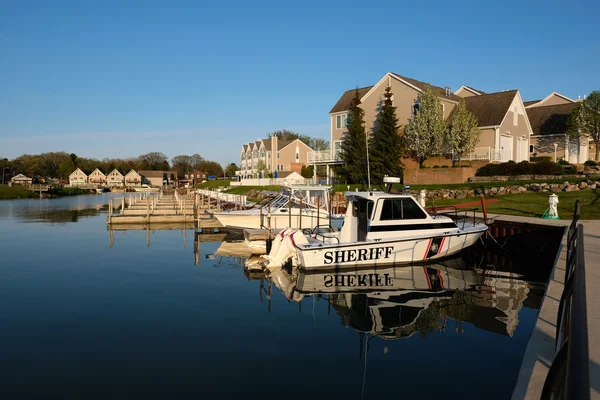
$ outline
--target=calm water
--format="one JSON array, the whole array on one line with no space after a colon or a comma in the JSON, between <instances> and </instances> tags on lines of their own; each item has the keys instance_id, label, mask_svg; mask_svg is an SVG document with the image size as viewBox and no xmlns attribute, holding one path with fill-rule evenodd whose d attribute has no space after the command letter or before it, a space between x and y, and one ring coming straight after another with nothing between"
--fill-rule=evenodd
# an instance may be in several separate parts
<instances>
[{"instance_id":1,"label":"calm water","mask_svg":"<svg viewBox=\"0 0 600 400\"><path fill-rule=\"evenodd\" d=\"M543 285L516 279L486 277L472 269L474 255L435 266L366 271L363 276L300 275L293 271L277 271L268 279L261 275L246 276L237 258L217 256L221 242L194 242L194 232L178 230L109 232L105 225L107 194L50 200L0 201L0 394L2 398L230 398L241 396L264 399L329 398L365 399L398 398L509 398L536 315ZM387 275L373 288L373 274ZM362 288L352 288L362 278Z\"/></svg>"}]
</instances>

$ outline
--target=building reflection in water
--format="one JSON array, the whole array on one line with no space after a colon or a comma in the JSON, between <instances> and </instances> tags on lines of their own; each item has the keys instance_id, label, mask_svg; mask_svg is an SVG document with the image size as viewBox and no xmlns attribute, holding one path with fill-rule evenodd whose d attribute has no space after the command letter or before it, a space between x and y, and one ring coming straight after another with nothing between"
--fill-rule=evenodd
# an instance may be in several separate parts
<instances>
[{"instance_id":1,"label":"building reflection in water","mask_svg":"<svg viewBox=\"0 0 600 400\"><path fill-rule=\"evenodd\" d=\"M265 277L267 283L261 283L261 297L265 293L270 298L273 284L289 299L300 303L306 297L316 297L328 301L330 309L339 315L342 324L361 333L372 335L385 339L397 339L406 338L418 333L424 337L436 330L443 333L451 329L454 333L462 333L465 328L464 323L469 323L481 329L503 335L513 336L519 321L519 313L530 294L531 289L541 286L530 283L513 273L492 272L469 266L459 257L436 264L366 269L334 272L308 273L280 268L269 272ZM534 293L534 303L538 295ZM452 326L447 325L453 319Z\"/></svg>"}]
</instances>

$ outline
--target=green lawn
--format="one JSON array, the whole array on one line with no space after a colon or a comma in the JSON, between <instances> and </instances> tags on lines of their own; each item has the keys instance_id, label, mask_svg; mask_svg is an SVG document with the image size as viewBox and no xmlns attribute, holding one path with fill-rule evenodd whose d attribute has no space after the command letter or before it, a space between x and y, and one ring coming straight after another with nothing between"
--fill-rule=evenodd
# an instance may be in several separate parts
<instances>
[{"instance_id":1,"label":"green lawn","mask_svg":"<svg viewBox=\"0 0 600 400\"><path fill-rule=\"evenodd\" d=\"M9 187L8 185L0 185L0 199L8 199L29 198L38 197L31 191L24 187L20 186Z\"/></svg>"},{"instance_id":2,"label":"green lawn","mask_svg":"<svg viewBox=\"0 0 600 400\"><path fill-rule=\"evenodd\" d=\"M231 181L227 180L210 180L212 181L207 181L195 186L195 188L206 189L215 189L221 187L227 187L229 186Z\"/></svg>"},{"instance_id":3,"label":"green lawn","mask_svg":"<svg viewBox=\"0 0 600 400\"><path fill-rule=\"evenodd\" d=\"M548 208L548 198L551 193L535 192L527 192L529 193L505 195L494 197L488 197L485 199L498 199L498 202L486 205L487 213L492 213L532 217L541 217ZM561 219L571 219L573 214L574 207L576 200L580 200L582 219L600 219L600 189L557 193L559 199L558 212ZM474 202L479 201L479 197L474 198L456 199L436 200L435 205L440 206ZM427 200L427 208L432 206L431 200Z\"/></svg>"},{"instance_id":4,"label":"green lawn","mask_svg":"<svg viewBox=\"0 0 600 400\"><path fill-rule=\"evenodd\" d=\"M267 186L237 186L231 187L225 191L226 193L233 194L243 195L249 192L254 190L261 191L281 191L281 186L277 185L269 185Z\"/></svg>"}]
</instances>

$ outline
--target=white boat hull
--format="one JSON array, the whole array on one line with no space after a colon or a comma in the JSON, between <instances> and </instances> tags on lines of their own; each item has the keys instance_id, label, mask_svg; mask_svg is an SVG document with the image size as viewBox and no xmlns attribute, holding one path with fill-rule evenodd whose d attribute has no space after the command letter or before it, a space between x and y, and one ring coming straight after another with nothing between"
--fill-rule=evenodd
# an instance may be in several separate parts
<instances>
[{"instance_id":1,"label":"white boat hull","mask_svg":"<svg viewBox=\"0 0 600 400\"><path fill-rule=\"evenodd\" d=\"M253 210L252 213L246 211L216 212L212 214L226 227L242 229L261 229L261 215ZM327 214L323 213L317 218L317 214L315 213L300 216L298 212L292 213L291 220L291 227L295 229L306 228L312 229L318 225L325 226L329 225L329 218ZM270 216L262 215L262 227L268 228L270 223L271 229L284 229L290 227L290 217L288 213L273 214ZM332 222L341 222L342 218L337 217L335 218L332 217ZM303 214L306 212L303 209Z\"/></svg>"},{"instance_id":2,"label":"white boat hull","mask_svg":"<svg viewBox=\"0 0 600 400\"><path fill-rule=\"evenodd\" d=\"M445 234L436 234L408 239L385 240L335 245L324 244L320 247L314 247L314 244L304 245L294 243L297 257L296 263L300 269L311 270L341 269L368 266L372 267L377 266L407 264L430 261L450 256L474 244L487 229L487 226L474 226L466 229Z\"/></svg>"}]
</instances>

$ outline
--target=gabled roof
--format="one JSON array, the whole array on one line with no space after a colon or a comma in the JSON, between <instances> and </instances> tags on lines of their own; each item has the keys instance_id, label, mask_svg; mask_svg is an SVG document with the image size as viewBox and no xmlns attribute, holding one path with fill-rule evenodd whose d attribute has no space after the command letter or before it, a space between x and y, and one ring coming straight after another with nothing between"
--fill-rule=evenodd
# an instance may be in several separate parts
<instances>
[{"instance_id":1,"label":"gabled roof","mask_svg":"<svg viewBox=\"0 0 600 400\"><path fill-rule=\"evenodd\" d=\"M568 97L557 92L552 92L552 93L544 98L544 99L533 102L526 102L532 104L526 104L525 106L530 108L543 106L545 102L549 100L554 97L558 97L568 103L575 103L576 101Z\"/></svg>"},{"instance_id":2,"label":"gabled roof","mask_svg":"<svg viewBox=\"0 0 600 400\"><path fill-rule=\"evenodd\" d=\"M111 175L113 172L117 172L119 175L123 176L118 169L114 168L116 169L114 169L107 175Z\"/></svg>"},{"instance_id":3,"label":"gabled roof","mask_svg":"<svg viewBox=\"0 0 600 400\"><path fill-rule=\"evenodd\" d=\"M510 91L500 92L469 97L463 99L467 108L478 120L478 126L500 126L509 109L510 106L519 90L508 90Z\"/></svg>"},{"instance_id":4,"label":"gabled roof","mask_svg":"<svg viewBox=\"0 0 600 400\"><path fill-rule=\"evenodd\" d=\"M151 170L150 170L142 170L138 171L138 174L147 178L158 178L163 177L165 173L168 174L176 174L176 172L174 171Z\"/></svg>"},{"instance_id":5,"label":"gabled roof","mask_svg":"<svg viewBox=\"0 0 600 400\"><path fill-rule=\"evenodd\" d=\"M428 84L439 97L443 97L456 102L459 102L462 98L458 96L451 92L447 96L445 89L440 87L429 84L425 82L419 81L411 78L405 77L396 73L390 73L401 80L408 82L411 85L415 87L420 91L424 90Z\"/></svg>"},{"instance_id":6,"label":"gabled roof","mask_svg":"<svg viewBox=\"0 0 600 400\"><path fill-rule=\"evenodd\" d=\"M526 107L533 104L539 103L542 100L535 100L531 101L528 101L524 102L524 106Z\"/></svg>"},{"instance_id":7,"label":"gabled roof","mask_svg":"<svg viewBox=\"0 0 600 400\"><path fill-rule=\"evenodd\" d=\"M11 178L11 180L24 179L26 179L29 180L33 178L30 178L21 173Z\"/></svg>"},{"instance_id":8,"label":"gabled roof","mask_svg":"<svg viewBox=\"0 0 600 400\"><path fill-rule=\"evenodd\" d=\"M277 150L281 150L282 149L290 144L296 140L279 140L278 142L278 146Z\"/></svg>"},{"instance_id":9,"label":"gabled roof","mask_svg":"<svg viewBox=\"0 0 600 400\"><path fill-rule=\"evenodd\" d=\"M267 149L268 150L270 151L271 149L271 138L267 138L269 139L264 139L262 140L264 144L264 145Z\"/></svg>"},{"instance_id":10,"label":"gabled roof","mask_svg":"<svg viewBox=\"0 0 600 400\"><path fill-rule=\"evenodd\" d=\"M131 174L133 173L137 175L141 175L133 169L131 169L126 175L126 176Z\"/></svg>"},{"instance_id":11,"label":"gabled roof","mask_svg":"<svg viewBox=\"0 0 600 400\"><path fill-rule=\"evenodd\" d=\"M355 92L357 89L359 93L359 97L363 97L370 89L375 86L368 86L366 87L348 90L342 95L338 101L331 110L330 113L346 111L350 108L351 102L354 97Z\"/></svg>"},{"instance_id":12,"label":"gabled roof","mask_svg":"<svg viewBox=\"0 0 600 400\"><path fill-rule=\"evenodd\" d=\"M95 174L97 172L98 172L104 176L106 175L100 170L98 169L100 168L96 168L95 170L90 173L90 175Z\"/></svg>"},{"instance_id":13,"label":"gabled roof","mask_svg":"<svg viewBox=\"0 0 600 400\"><path fill-rule=\"evenodd\" d=\"M547 106L543 106L528 108L526 110L532 129L534 135L541 135L564 134L567 130L567 120L572 110L579 104L575 103L566 103L568 104L563 104Z\"/></svg>"},{"instance_id":14,"label":"gabled roof","mask_svg":"<svg viewBox=\"0 0 600 400\"><path fill-rule=\"evenodd\" d=\"M75 168L77 169L73 171L69 176L70 178L70 176L75 174L78 171L82 173L82 174L86 176L88 175L84 173L80 168Z\"/></svg>"},{"instance_id":15,"label":"gabled roof","mask_svg":"<svg viewBox=\"0 0 600 400\"><path fill-rule=\"evenodd\" d=\"M247 144L243 144L243 151L246 152L248 148L248 145Z\"/></svg>"},{"instance_id":16,"label":"gabled roof","mask_svg":"<svg viewBox=\"0 0 600 400\"><path fill-rule=\"evenodd\" d=\"M461 90L465 90L475 95L479 95L486 94L486 93L482 91L466 85L464 85L454 92L454 94L458 95L458 94Z\"/></svg>"}]
</instances>

